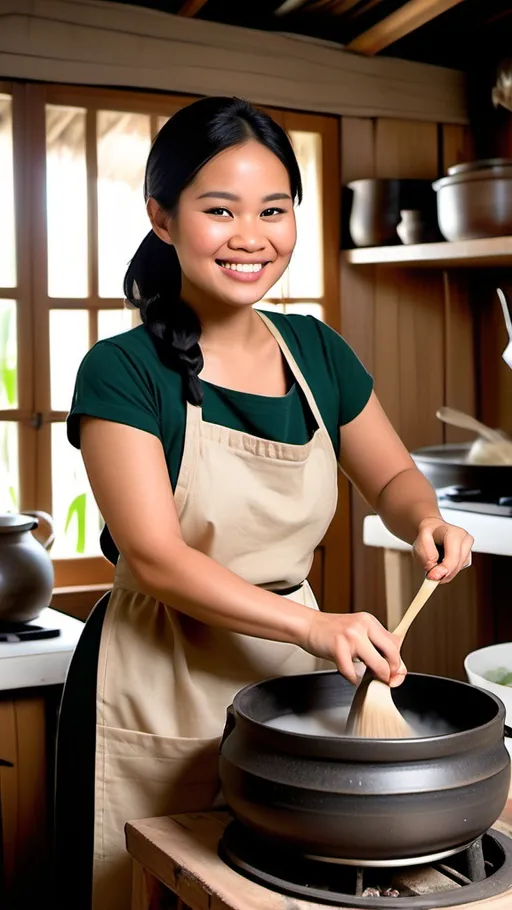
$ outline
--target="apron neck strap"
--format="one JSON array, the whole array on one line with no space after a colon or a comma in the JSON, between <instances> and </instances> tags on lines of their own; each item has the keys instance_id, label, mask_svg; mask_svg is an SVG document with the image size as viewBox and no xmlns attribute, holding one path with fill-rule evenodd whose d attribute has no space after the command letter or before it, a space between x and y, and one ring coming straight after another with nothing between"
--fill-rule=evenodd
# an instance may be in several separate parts
<instances>
[{"instance_id":1,"label":"apron neck strap","mask_svg":"<svg viewBox=\"0 0 512 910\"><path fill-rule=\"evenodd\" d=\"M257 313L276 340L289 367L304 395L316 421L319 428L327 432L322 416L312 392L301 370L283 338L272 320L261 311L256 310Z\"/></svg>"}]
</instances>

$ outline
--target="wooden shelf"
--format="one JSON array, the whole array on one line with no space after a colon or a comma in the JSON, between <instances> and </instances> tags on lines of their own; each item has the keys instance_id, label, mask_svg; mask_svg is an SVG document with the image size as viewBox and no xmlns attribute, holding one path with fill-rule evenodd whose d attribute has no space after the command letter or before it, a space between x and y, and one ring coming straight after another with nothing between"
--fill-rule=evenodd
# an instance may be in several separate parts
<instances>
[{"instance_id":1,"label":"wooden shelf","mask_svg":"<svg viewBox=\"0 0 512 910\"><path fill-rule=\"evenodd\" d=\"M415 245L400 245L384 247L371 247L348 250L343 253L344 261L353 265L366 265L375 264L421 268L444 267L462 268L473 267L507 267L512 265L512 236L453 242L439 242Z\"/></svg>"}]
</instances>

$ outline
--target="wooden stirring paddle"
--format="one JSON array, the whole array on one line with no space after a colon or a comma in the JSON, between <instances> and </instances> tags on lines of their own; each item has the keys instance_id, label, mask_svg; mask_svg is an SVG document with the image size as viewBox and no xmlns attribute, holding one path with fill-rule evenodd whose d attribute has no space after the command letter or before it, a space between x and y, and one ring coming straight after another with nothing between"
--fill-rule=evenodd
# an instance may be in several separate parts
<instances>
[{"instance_id":1,"label":"wooden stirring paddle","mask_svg":"<svg viewBox=\"0 0 512 910\"><path fill-rule=\"evenodd\" d=\"M346 735L357 737L383 739L407 738L415 734L393 702L390 685L375 679L373 672L367 669L356 691L351 707L346 726ZM412 623L440 582L426 578L394 632L399 641L400 649Z\"/></svg>"}]
</instances>

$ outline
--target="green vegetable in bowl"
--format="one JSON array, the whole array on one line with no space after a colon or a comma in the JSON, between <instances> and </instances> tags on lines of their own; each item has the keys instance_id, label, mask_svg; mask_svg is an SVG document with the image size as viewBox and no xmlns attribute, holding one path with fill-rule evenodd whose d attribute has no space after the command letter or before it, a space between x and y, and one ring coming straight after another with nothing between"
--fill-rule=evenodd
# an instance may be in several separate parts
<instances>
[{"instance_id":1,"label":"green vegetable in bowl","mask_svg":"<svg viewBox=\"0 0 512 910\"><path fill-rule=\"evenodd\" d=\"M504 667L501 667L496 669L487 671L486 673L482 674L485 679L496 684L512 687L512 671Z\"/></svg>"}]
</instances>

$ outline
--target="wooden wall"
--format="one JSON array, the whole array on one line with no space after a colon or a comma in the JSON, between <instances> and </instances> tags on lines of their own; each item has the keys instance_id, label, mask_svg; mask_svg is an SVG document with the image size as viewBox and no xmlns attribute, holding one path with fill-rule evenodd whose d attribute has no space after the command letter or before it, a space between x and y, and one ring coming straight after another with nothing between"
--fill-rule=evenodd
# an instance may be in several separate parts
<instances>
[{"instance_id":1,"label":"wooden wall","mask_svg":"<svg viewBox=\"0 0 512 910\"><path fill-rule=\"evenodd\" d=\"M475 326L470 290L473 276L455 271L399 269L380 266L341 266L341 308L343 333L374 377L376 391L390 419L409 449L468 437L444 427L436 417L436 410L444 404L477 414ZM470 134L464 127L397 120L344 117L342 123L342 184L361 177L435 179L454 163L471 159ZM480 643L486 634L478 604L479 570L477 566L438 591L434 603L417 622L403 653L410 669L463 677L462 663L465 654ZM362 521L369 510L355 490L352 494L352 601L354 610L369 610L385 622L383 551L362 545ZM420 584L422 573L411 568L410 589Z\"/></svg>"}]
</instances>

